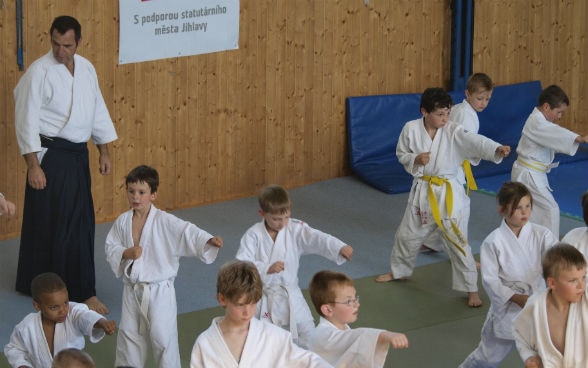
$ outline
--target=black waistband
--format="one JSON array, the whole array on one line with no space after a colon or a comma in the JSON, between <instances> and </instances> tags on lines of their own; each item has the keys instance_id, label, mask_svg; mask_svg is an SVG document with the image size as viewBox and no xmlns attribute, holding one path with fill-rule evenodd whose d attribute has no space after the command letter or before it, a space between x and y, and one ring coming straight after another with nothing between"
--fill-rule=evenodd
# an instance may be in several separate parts
<instances>
[{"instance_id":1,"label":"black waistband","mask_svg":"<svg viewBox=\"0 0 588 368\"><path fill-rule=\"evenodd\" d=\"M87 143L85 142L79 143L75 143L62 138L56 137L49 137L44 135L40 135L42 147L56 149L81 152L82 151L87 150Z\"/></svg>"}]
</instances>

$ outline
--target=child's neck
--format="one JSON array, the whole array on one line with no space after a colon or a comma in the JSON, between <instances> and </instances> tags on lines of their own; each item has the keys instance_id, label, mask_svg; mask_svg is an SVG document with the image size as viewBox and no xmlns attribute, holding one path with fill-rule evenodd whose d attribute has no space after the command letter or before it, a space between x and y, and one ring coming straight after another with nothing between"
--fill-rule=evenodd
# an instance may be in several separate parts
<instances>
[{"instance_id":1,"label":"child's neck","mask_svg":"<svg viewBox=\"0 0 588 368\"><path fill-rule=\"evenodd\" d=\"M51 353L52 356L54 352L54 339L56 322L45 319L42 315L42 326L46 341L49 349Z\"/></svg>"},{"instance_id":2,"label":"child's neck","mask_svg":"<svg viewBox=\"0 0 588 368\"><path fill-rule=\"evenodd\" d=\"M152 204L148 204L150 205L144 209L137 209L133 210L133 218L136 219L146 219L149 214Z\"/></svg>"},{"instance_id":3,"label":"child's neck","mask_svg":"<svg viewBox=\"0 0 588 368\"><path fill-rule=\"evenodd\" d=\"M334 320L335 319L330 319L326 317L322 317L326 319L338 329L341 330L345 330L347 324L340 321Z\"/></svg>"},{"instance_id":4,"label":"child's neck","mask_svg":"<svg viewBox=\"0 0 588 368\"><path fill-rule=\"evenodd\" d=\"M272 240L275 242L275 241L277 237L278 231L274 230L269 227L265 221L264 220L264 225L267 232Z\"/></svg>"},{"instance_id":5,"label":"child's neck","mask_svg":"<svg viewBox=\"0 0 588 368\"><path fill-rule=\"evenodd\" d=\"M245 321L247 322L236 323L232 321L225 317L224 317L219 321L218 325L221 332L224 340L227 346L231 352L237 362L239 362L241 357L248 334L250 324L250 320Z\"/></svg>"},{"instance_id":6,"label":"child's neck","mask_svg":"<svg viewBox=\"0 0 588 368\"><path fill-rule=\"evenodd\" d=\"M425 117L424 119L423 117L423 123L426 131L432 140L435 136L438 130L438 128L433 127L428 124Z\"/></svg>"},{"instance_id":7,"label":"child's neck","mask_svg":"<svg viewBox=\"0 0 588 368\"><path fill-rule=\"evenodd\" d=\"M552 292L554 291L550 289L548 292L547 303L551 306L553 310L558 312L559 313L567 313L571 304L572 303L567 300L565 300L561 298L557 295Z\"/></svg>"}]
</instances>

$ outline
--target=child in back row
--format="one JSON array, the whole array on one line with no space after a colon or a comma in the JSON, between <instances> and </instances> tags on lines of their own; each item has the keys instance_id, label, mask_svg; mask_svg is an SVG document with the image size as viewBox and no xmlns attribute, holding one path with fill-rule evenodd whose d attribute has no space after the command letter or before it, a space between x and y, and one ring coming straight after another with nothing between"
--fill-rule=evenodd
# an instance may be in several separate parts
<instances>
[{"instance_id":1,"label":"child in back row","mask_svg":"<svg viewBox=\"0 0 588 368\"><path fill-rule=\"evenodd\" d=\"M588 367L588 337L586 333L588 329L588 296L586 288L586 261L581 252L573 246L565 243L559 243L547 251L543 259L543 276L547 285L548 289L533 295L528 301L525 307L514 320L513 332L517 348L526 368L543 368Z\"/></svg>"},{"instance_id":2,"label":"child in back row","mask_svg":"<svg viewBox=\"0 0 588 368\"><path fill-rule=\"evenodd\" d=\"M498 210L503 218L500 227L490 233L482 243L480 252L482 283L490 299L491 304L481 332L481 339L479 345L464 361L459 368L497 367L501 363L515 346L514 338L512 334L512 320L521 311L530 295L546 289L541 274L541 260L543 253L557 242L551 231L543 226L529 222L533 207L533 199L529 190L523 184L515 182L505 182L497 193Z\"/></svg>"},{"instance_id":3,"label":"child in back row","mask_svg":"<svg viewBox=\"0 0 588 368\"><path fill-rule=\"evenodd\" d=\"M316 310L320 317L320 321L312 336L310 343L310 350L315 352L337 368L355 367L370 368L384 367L389 346L399 349L408 347L408 339L404 334L371 328L361 328L351 329L348 324L357 320L360 303L352 279L340 272L325 270L317 273L313 276L309 286L310 296Z\"/></svg>"},{"instance_id":4,"label":"child in back row","mask_svg":"<svg viewBox=\"0 0 588 368\"><path fill-rule=\"evenodd\" d=\"M262 221L249 228L243 236L235 258L253 262L259 271L264 285L262 298L255 317L271 322L288 330L292 333L294 341L301 347L307 348L310 336L315 326L312 315L299 286L298 273L300 257L306 254L317 254L335 262L339 265L352 258L353 248L333 236L312 228L302 221L290 218L291 206L290 197L285 189L277 185L270 185L262 189L259 196L259 211Z\"/></svg>"},{"instance_id":5,"label":"child in back row","mask_svg":"<svg viewBox=\"0 0 588 368\"><path fill-rule=\"evenodd\" d=\"M468 293L468 306L477 307L482 305L477 286L478 271L467 238L467 217L469 213L469 199L458 177L458 169L466 158L480 158L498 163L510 153L510 147L501 145L488 138L468 131L448 119L452 104L451 96L441 88L427 88L421 96L421 112L423 117L406 123L399 138L396 150L399 161L414 178L405 213L396 233L390 259L390 271L377 277L376 282L384 282L411 277L420 247L433 233L438 232L442 235L443 245L451 260L453 283L453 289Z\"/></svg>"},{"instance_id":6,"label":"child in back row","mask_svg":"<svg viewBox=\"0 0 588 368\"><path fill-rule=\"evenodd\" d=\"M521 182L527 186L534 197L535 205L532 222L548 227L559 240L560 214L559 207L552 194L547 175L551 169L557 167L558 163L553 163L555 153L562 153L573 156L577 151L580 143L588 143L588 135L582 136L558 125L557 122L568 108L569 98L559 86L551 85L543 90L539 96L538 105L532 112L525 123L517 148L517 159L513 164L511 174L511 180Z\"/></svg>"},{"instance_id":7,"label":"child in back row","mask_svg":"<svg viewBox=\"0 0 588 368\"><path fill-rule=\"evenodd\" d=\"M116 323L89 309L86 304L70 302L67 289L63 280L56 273L42 273L33 279L31 285L31 292L34 308L39 312L29 314L15 327L9 342L4 349L5 356L12 367L48 368L52 366L53 359L61 350L73 347L83 349L85 345L85 335L89 336L89 340L93 343L100 341L106 334L111 335L115 333Z\"/></svg>"},{"instance_id":8,"label":"child in back row","mask_svg":"<svg viewBox=\"0 0 588 368\"><path fill-rule=\"evenodd\" d=\"M192 350L190 364L190 368L221 367L226 368L249 367L326 368L332 366L317 355L298 346L292 340L291 334L283 329L268 322L257 320L254 316L258 303L262 296L263 286L260 275L255 265L251 262L235 260L221 266L217 278L217 298L220 304L225 310L225 316L214 318L209 328L198 336Z\"/></svg>"},{"instance_id":9,"label":"child in back row","mask_svg":"<svg viewBox=\"0 0 588 368\"><path fill-rule=\"evenodd\" d=\"M483 73L475 73L470 76L467 81L464 100L451 108L449 119L457 124L462 126L465 130L477 134L480 126L478 114L486 109L489 103L491 98L494 86L493 82L487 74ZM472 190L477 190L477 186L471 169L471 165L477 165L481 162L479 158L470 158L463 161L461 166L458 167L458 180L463 185L467 185L467 195ZM425 242L424 247L436 251L442 251L441 235L437 233ZM465 229L468 229L469 216L469 206L465 209L468 213L464 215ZM463 235L467 238L467 233Z\"/></svg>"},{"instance_id":10,"label":"child in back row","mask_svg":"<svg viewBox=\"0 0 588 368\"><path fill-rule=\"evenodd\" d=\"M105 247L107 261L115 275L123 278L122 312L117 342L115 366L125 366L144 367L147 356L148 347L151 346L155 362L160 368L181 368L177 326L177 305L174 282L179 266L180 256L197 257L206 264L213 263L223 243L222 238L212 235L193 224L156 208L153 203L157 198L159 179L157 171L149 166L141 165L130 171L126 178L127 199L131 209L121 215L117 218L107 236Z\"/></svg>"}]
</instances>

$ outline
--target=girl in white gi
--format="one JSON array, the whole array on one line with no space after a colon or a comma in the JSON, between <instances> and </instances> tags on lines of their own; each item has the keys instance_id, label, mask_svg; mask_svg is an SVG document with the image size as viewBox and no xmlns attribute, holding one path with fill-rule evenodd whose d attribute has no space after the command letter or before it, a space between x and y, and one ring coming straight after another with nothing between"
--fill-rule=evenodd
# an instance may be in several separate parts
<instances>
[{"instance_id":1,"label":"girl in white gi","mask_svg":"<svg viewBox=\"0 0 588 368\"><path fill-rule=\"evenodd\" d=\"M581 199L581 203L583 212L583 217L584 221L587 226L580 227L570 230L562 239L563 243L571 244L581 251L585 258L588 258L588 192L585 192Z\"/></svg>"},{"instance_id":2,"label":"girl in white gi","mask_svg":"<svg viewBox=\"0 0 588 368\"><path fill-rule=\"evenodd\" d=\"M123 278L122 312L117 342L115 366L125 366L144 367L149 345L151 346L155 362L160 368L177 368L181 366L178 342L177 321L177 304L174 283L182 256L197 257L206 264L212 263L223 244L221 237L215 237L193 224L156 208L152 203L157 197L159 178L156 169L142 165L132 170L126 177L127 196L131 209L118 217L107 236L105 248L107 260L116 276Z\"/></svg>"},{"instance_id":3,"label":"girl in white gi","mask_svg":"<svg viewBox=\"0 0 588 368\"><path fill-rule=\"evenodd\" d=\"M339 264L351 259L353 248L335 237L312 228L300 220L290 219L291 207L290 197L285 189L277 185L269 185L260 191L259 200L261 221L248 229L242 238L236 258L253 262L257 267L261 275L264 287L264 293L255 317L267 320L290 331L295 342L304 348L308 348L308 340L315 326L312 315L299 286L298 273L300 257L305 254L318 254Z\"/></svg>"},{"instance_id":4,"label":"girl in white gi","mask_svg":"<svg viewBox=\"0 0 588 368\"><path fill-rule=\"evenodd\" d=\"M106 320L103 316L89 309L86 304L70 302L67 289L63 280L56 273L42 273L34 278L31 284L31 292L33 299L33 306L39 312L29 314L15 327L9 342L4 349L4 353L11 367L50 368L54 357L62 350L70 348L84 349L85 344L85 335L89 337L89 341L95 343L101 340L106 334L111 335L117 330L115 321Z\"/></svg>"},{"instance_id":5,"label":"girl in white gi","mask_svg":"<svg viewBox=\"0 0 588 368\"><path fill-rule=\"evenodd\" d=\"M506 182L499 191L497 197L498 209L503 218L500 227L488 235L481 246L481 261L482 283L490 299L491 305L481 332L481 340L478 346L459 367L464 368L497 367L515 346L512 330L512 323L515 316L521 311L530 295L545 288L541 272L541 258L545 251L554 245L557 241L551 231L543 226L529 222L533 206L533 199L528 189L523 184L515 182Z\"/></svg>"},{"instance_id":6,"label":"girl in white gi","mask_svg":"<svg viewBox=\"0 0 588 368\"><path fill-rule=\"evenodd\" d=\"M588 297L586 287L586 261L581 252L570 244L559 243L547 251L543 259L543 273L548 289L533 295L528 301L524 309L517 316L514 321L513 332L517 348L526 368L571 368L588 367L588 351L586 347L588 343Z\"/></svg>"},{"instance_id":7,"label":"girl in white gi","mask_svg":"<svg viewBox=\"0 0 588 368\"><path fill-rule=\"evenodd\" d=\"M511 175L511 180L521 182L527 186L533 195L534 201L534 208L532 222L548 227L559 240L560 213L559 207L552 194L552 190L549 185L547 174L553 168L557 167L559 163L553 163L555 153L563 153L569 155L575 155L580 143L588 143L588 135L582 136L556 124L570 105L568 97L559 86L551 85L543 90L539 97L538 106L534 109L525 123L517 148L517 159L513 164Z\"/></svg>"},{"instance_id":8,"label":"girl in white gi","mask_svg":"<svg viewBox=\"0 0 588 368\"><path fill-rule=\"evenodd\" d=\"M469 213L469 199L461 183L458 169L466 158L481 158L498 163L509 154L510 148L499 144L483 136L468 131L448 119L452 103L450 95L441 88L430 88L425 90L421 97L421 111L423 118L407 122L401 132L396 151L399 161L414 178L405 214L396 233L390 261L390 272L378 276L375 281L383 282L406 278L412 274L421 244L434 232L441 232L443 245L451 260L454 290L468 292L468 306L479 307L482 303L478 293L476 264L467 240L467 222L465 218Z\"/></svg>"},{"instance_id":9,"label":"girl in white gi","mask_svg":"<svg viewBox=\"0 0 588 368\"><path fill-rule=\"evenodd\" d=\"M263 287L260 275L255 265L251 262L235 260L221 266L217 279L217 297L220 304L225 310L225 316L214 318L209 328L199 335L193 347L190 364L191 368L224 367L222 368L254 367L322 368L333 367L317 355L298 346L294 343L289 332L272 324L254 318L258 303L262 296Z\"/></svg>"},{"instance_id":10,"label":"girl in white gi","mask_svg":"<svg viewBox=\"0 0 588 368\"><path fill-rule=\"evenodd\" d=\"M339 272L324 270L315 274L310 282L309 289L311 299L317 312L320 316L320 321L313 333L310 343L310 350L318 354L334 366L339 368L354 367L371 368L384 367L389 346L398 349L408 348L408 340L405 334L372 328L362 328L350 329L349 324L357 320L360 303L353 281L346 275Z\"/></svg>"},{"instance_id":11,"label":"girl in white gi","mask_svg":"<svg viewBox=\"0 0 588 368\"><path fill-rule=\"evenodd\" d=\"M463 126L465 130L475 133L479 132L479 122L478 113L483 111L488 105L492 95L494 85L490 77L483 73L475 73L468 78L465 93L465 98L462 102L452 106L451 111L449 116L449 120ZM475 182L471 168L471 165L479 165L480 158L473 158L464 161L458 169L459 173L458 178L462 185L467 185L468 195L470 190L477 190L477 186ZM441 237L440 233L435 233L435 235L428 239L423 246L427 249L433 250L438 252L442 250ZM466 210L468 211L463 217L466 230L469 219L469 205Z\"/></svg>"}]
</instances>

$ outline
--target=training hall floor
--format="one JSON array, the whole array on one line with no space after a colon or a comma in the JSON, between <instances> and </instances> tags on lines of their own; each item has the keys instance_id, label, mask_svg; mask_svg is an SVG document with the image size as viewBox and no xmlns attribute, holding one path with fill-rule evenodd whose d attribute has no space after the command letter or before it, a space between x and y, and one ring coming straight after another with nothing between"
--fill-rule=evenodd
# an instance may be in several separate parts
<instances>
[{"instance_id":1,"label":"training hall floor","mask_svg":"<svg viewBox=\"0 0 588 368\"><path fill-rule=\"evenodd\" d=\"M322 269L335 269L346 273L355 280L357 292L361 297L360 317L352 327L373 327L402 332L408 336L411 348L400 351L390 350L385 367L422 367L455 368L477 345L481 328L489 305L487 297L480 285L484 306L476 309L466 307L465 295L451 290L450 267L446 253L422 253L418 260L418 266L410 280L379 284L374 282L375 275L388 271L388 262L394 233L401 220L406 204L408 193L390 195L379 191L350 176L324 181L290 190L293 205L292 217L303 220L311 226L336 236L354 247L353 261L340 266L316 256L303 256L299 270L300 286L305 290L313 274ZM259 220L256 197L246 198L175 211L174 214L224 238L225 245L214 264L206 265L194 259L182 259L176 285L180 350L183 366L188 368L191 349L196 336L208 327L212 318L223 313L215 298L216 274L220 265L234 257L241 236L248 227ZM15 278L19 238L0 241L0 267L3 271L0 277L0 343L3 347L8 341L13 326L33 310L30 299L13 291ZM96 225L96 264L98 297L111 308L110 319L120 320L122 282L115 278L105 261L103 244L111 223ZM469 240L476 258L481 243L487 234L498 226L500 220L493 195L474 191L471 195L471 213L469 231ZM86 350L94 357L98 367L113 367L116 336L107 336L98 344L86 344ZM561 216L561 234L585 224L580 219L569 216ZM514 350L500 367L515 367L523 364ZM0 368L9 367L4 355L0 353Z\"/></svg>"}]
</instances>

